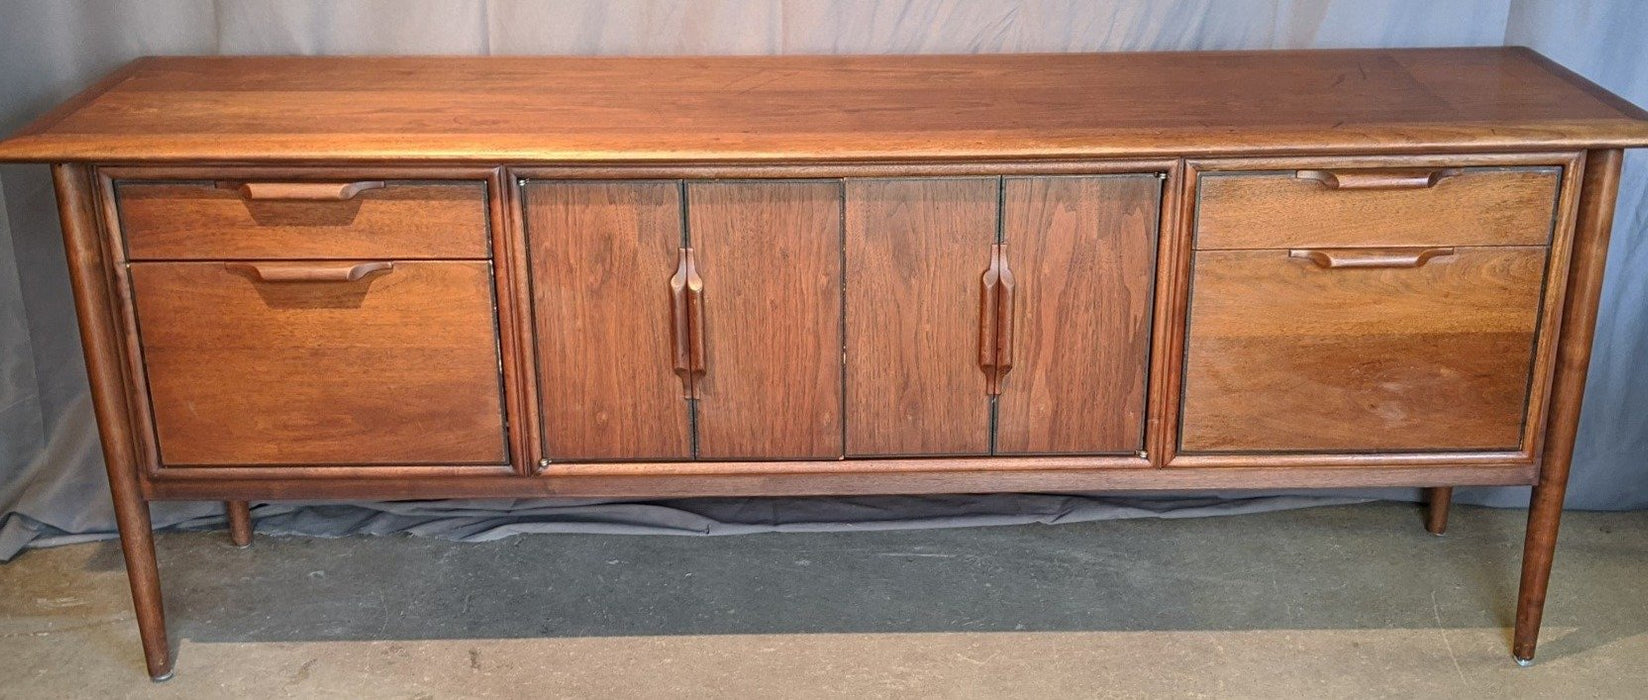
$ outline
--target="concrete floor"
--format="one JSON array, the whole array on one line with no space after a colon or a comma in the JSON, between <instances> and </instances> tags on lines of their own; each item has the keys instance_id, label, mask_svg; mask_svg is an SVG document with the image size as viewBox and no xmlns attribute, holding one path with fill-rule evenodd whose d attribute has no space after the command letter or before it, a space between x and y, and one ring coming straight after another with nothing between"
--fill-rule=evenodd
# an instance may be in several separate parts
<instances>
[{"instance_id":1,"label":"concrete floor","mask_svg":"<svg viewBox=\"0 0 1648 700\"><path fill-rule=\"evenodd\" d=\"M1230 517L928 531L758 535L722 538L541 535L473 545L404 537L321 539L260 537L250 550L232 549L221 533L166 533L158 539L178 668L172 682L151 685L143 671L117 546L103 543L28 552L0 570L0 697L864 697L1415 696L1644 697L1648 686L1648 513L1567 515L1538 662L1530 669L1516 668L1507 652L1524 513L1459 507L1445 539L1424 534L1415 506L1381 503Z\"/></svg>"}]
</instances>

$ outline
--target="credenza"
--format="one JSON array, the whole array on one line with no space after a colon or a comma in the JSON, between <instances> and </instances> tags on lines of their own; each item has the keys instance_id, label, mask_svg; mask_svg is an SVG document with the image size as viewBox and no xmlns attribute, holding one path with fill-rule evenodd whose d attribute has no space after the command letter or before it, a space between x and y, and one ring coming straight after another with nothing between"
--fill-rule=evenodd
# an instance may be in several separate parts
<instances>
[{"instance_id":1,"label":"credenza","mask_svg":"<svg viewBox=\"0 0 1648 700\"><path fill-rule=\"evenodd\" d=\"M1512 653L1524 664L1533 657L1581 402L1624 147L1648 146L1648 114L1526 48L960 56L596 58L156 57L136 60L0 144L0 160L51 163L90 383L149 675L172 674L148 509L151 500L225 500L235 541L251 542L247 501L591 496L644 497L1245 489L1406 486L1429 488L1431 531L1441 533L1452 486L1534 485Z\"/></svg>"}]
</instances>

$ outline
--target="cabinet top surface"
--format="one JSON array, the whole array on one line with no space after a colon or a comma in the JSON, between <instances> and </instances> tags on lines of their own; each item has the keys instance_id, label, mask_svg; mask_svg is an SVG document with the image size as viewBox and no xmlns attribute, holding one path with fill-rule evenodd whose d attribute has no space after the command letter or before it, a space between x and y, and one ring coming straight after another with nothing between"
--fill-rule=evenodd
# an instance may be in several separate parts
<instances>
[{"instance_id":1,"label":"cabinet top surface","mask_svg":"<svg viewBox=\"0 0 1648 700\"><path fill-rule=\"evenodd\" d=\"M281 161L738 162L1020 158L1557 149L1648 145L1648 114L1526 48L929 56L613 57L151 57L136 60L0 144L0 161Z\"/></svg>"}]
</instances>

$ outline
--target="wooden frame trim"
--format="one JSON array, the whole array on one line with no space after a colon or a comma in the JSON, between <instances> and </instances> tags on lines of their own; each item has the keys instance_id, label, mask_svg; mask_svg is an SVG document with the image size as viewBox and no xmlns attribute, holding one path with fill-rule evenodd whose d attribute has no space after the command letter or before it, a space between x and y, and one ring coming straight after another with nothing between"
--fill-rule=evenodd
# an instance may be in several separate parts
<instances>
[{"instance_id":1,"label":"wooden frame trim","mask_svg":"<svg viewBox=\"0 0 1648 700\"><path fill-rule=\"evenodd\" d=\"M497 174L499 165L425 166L417 163L387 162L380 165L282 165L266 163L235 165L189 164L144 165L114 164L99 166L98 172L113 180L194 180L279 179L296 181L315 180L355 180L378 179L413 180L484 180Z\"/></svg>"},{"instance_id":2,"label":"wooden frame trim","mask_svg":"<svg viewBox=\"0 0 1648 700\"><path fill-rule=\"evenodd\" d=\"M1277 467L1195 469L1039 469L1011 471L915 471L869 474L851 471L782 474L758 473L707 475L652 474L596 475L426 477L421 479L320 479L273 481L250 476L158 480L151 485L154 499L203 500L239 499L250 500L310 499L343 500L373 499L610 497L615 498L652 498L756 496L887 495L935 493L1052 492L1143 492L1160 493L1280 489L1527 485L1536 478L1532 466L1441 466L1428 468L1377 467L1360 469Z\"/></svg>"},{"instance_id":3,"label":"wooden frame trim","mask_svg":"<svg viewBox=\"0 0 1648 700\"><path fill-rule=\"evenodd\" d=\"M1183 276L1172 291L1178 298L1173 310L1178 336L1168 361L1174 365L1164 398L1165 435L1159 447L1163 465L1174 468L1252 467L1270 464L1331 465L1395 465L1429 463L1510 463L1536 466L1541 454L1555 361L1554 342L1560 329L1566 285L1558 282L1566 280L1586 157L1584 152L1558 153L1479 154L1455 156L1436 154L1418 157L1360 156L1256 157L1206 160L1186 159L1182 193L1180 255L1176 273ZM1200 177L1203 172L1285 170L1305 168L1370 168L1395 166L1428 167L1556 166L1562 168L1553 213L1532 366L1530 372L1519 451L1370 453L1267 453L1260 452L1180 454L1179 433L1183 419L1183 378L1190 330L1189 305L1191 296Z\"/></svg>"},{"instance_id":4,"label":"wooden frame trim","mask_svg":"<svg viewBox=\"0 0 1648 700\"><path fill-rule=\"evenodd\" d=\"M119 348L126 375L123 390L126 396L138 467L146 477L158 473L160 463L157 433L151 409L144 359L129 272L129 268L116 199L113 180L98 170L90 174L96 186L96 204L101 217L100 224L101 242L110 277L110 301L121 325Z\"/></svg>"},{"instance_id":5,"label":"wooden frame trim","mask_svg":"<svg viewBox=\"0 0 1648 700\"><path fill-rule=\"evenodd\" d=\"M1583 159L1585 151L1571 151L1530 151L1497 153L1487 152L1448 153L1430 152L1414 155L1363 155L1333 152L1284 156L1253 156L1218 158L1186 158L1186 166L1192 172L1291 170L1319 167L1327 169L1401 167L1419 168L1517 166L1575 166Z\"/></svg>"},{"instance_id":6,"label":"wooden frame trim","mask_svg":"<svg viewBox=\"0 0 1648 700\"><path fill-rule=\"evenodd\" d=\"M1125 159L1060 159L1043 161L1019 159L997 161L973 160L963 162L914 160L899 162L852 161L836 163L797 164L737 163L597 163L585 165L509 165L512 179L590 179L595 180L662 179L692 180L697 179L819 179L852 178L1092 175L1158 172L1171 172L1180 161L1176 158Z\"/></svg>"},{"instance_id":7,"label":"wooden frame trim","mask_svg":"<svg viewBox=\"0 0 1648 700\"><path fill-rule=\"evenodd\" d=\"M1158 241L1154 319L1154 335L1151 346L1149 393L1148 400L1146 452L1154 467L1165 467L1174 460L1178 433L1179 403L1174 397L1180 393L1186 328L1182 320L1188 307L1190 244L1194 212L1193 183L1194 175L1185 159L1180 159L1165 184Z\"/></svg>"},{"instance_id":8,"label":"wooden frame trim","mask_svg":"<svg viewBox=\"0 0 1648 700\"><path fill-rule=\"evenodd\" d=\"M506 409L506 432L511 441L511 456L515 471L524 477L535 472L539 458L538 392L535 339L524 227L522 221L517 181L512 178L505 167L495 168L488 180L493 196L493 265L497 283L499 331L506 353L499 359L505 369L506 395L512 402Z\"/></svg>"}]
</instances>

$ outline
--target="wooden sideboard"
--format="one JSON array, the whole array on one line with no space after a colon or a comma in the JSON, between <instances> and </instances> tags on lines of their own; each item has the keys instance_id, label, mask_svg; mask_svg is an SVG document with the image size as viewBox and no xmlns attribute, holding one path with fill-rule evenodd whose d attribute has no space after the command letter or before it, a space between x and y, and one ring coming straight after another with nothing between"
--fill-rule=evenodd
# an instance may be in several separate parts
<instances>
[{"instance_id":1,"label":"wooden sideboard","mask_svg":"<svg viewBox=\"0 0 1648 700\"><path fill-rule=\"evenodd\" d=\"M1524 48L1443 50L871 57L616 58L146 58L135 61L1 144L0 160L52 163L98 421L149 672L158 680L172 672L146 504L162 499L226 499L235 540L250 542L246 500L1108 491L1408 486L1431 488L1431 530L1441 532L1452 485L1534 485L1513 654L1532 659L1574 442L1623 150L1648 144L1648 114Z\"/></svg>"}]
</instances>

